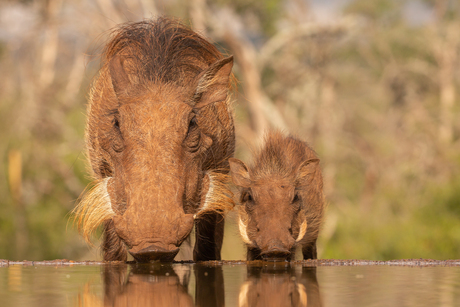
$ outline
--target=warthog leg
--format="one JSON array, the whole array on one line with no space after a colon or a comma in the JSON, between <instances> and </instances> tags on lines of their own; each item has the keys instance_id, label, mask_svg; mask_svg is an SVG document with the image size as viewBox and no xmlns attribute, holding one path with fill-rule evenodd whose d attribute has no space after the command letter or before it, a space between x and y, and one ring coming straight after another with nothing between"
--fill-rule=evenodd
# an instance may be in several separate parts
<instances>
[{"instance_id":1,"label":"warthog leg","mask_svg":"<svg viewBox=\"0 0 460 307\"><path fill-rule=\"evenodd\" d=\"M193 254L195 261L222 260L220 254L223 240L224 224L224 219L222 215L217 213L205 213L201 218L196 220L196 242Z\"/></svg>"}]
</instances>

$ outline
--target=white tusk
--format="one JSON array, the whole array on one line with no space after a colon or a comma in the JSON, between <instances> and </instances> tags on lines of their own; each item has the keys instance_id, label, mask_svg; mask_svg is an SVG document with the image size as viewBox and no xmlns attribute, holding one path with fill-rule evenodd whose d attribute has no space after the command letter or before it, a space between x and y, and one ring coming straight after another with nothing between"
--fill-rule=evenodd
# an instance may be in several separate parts
<instances>
[{"instance_id":1,"label":"white tusk","mask_svg":"<svg viewBox=\"0 0 460 307\"><path fill-rule=\"evenodd\" d=\"M247 231L247 227L244 223L240 217L239 219L239 227L240 233L244 242L247 244L252 244L252 243L248 236Z\"/></svg>"},{"instance_id":2,"label":"white tusk","mask_svg":"<svg viewBox=\"0 0 460 307\"><path fill-rule=\"evenodd\" d=\"M306 289L304 285L302 284L297 284L297 290L299 294L300 302L300 306L304 306L306 307L308 303L308 298Z\"/></svg>"},{"instance_id":3,"label":"white tusk","mask_svg":"<svg viewBox=\"0 0 460 307\"><path fill-rule=\"evenodd\" d=\"M247 307L249 306L248 301L248 295L249 289L252 283L249 281L247 281L241 286L238 299L239 303L238 307Z\"/></svg>"},{"instance_id":4,"label":"white tusk","mask_svg":"<svg viewBox=\"0 0 460 307\"><path fill-rule=\"evenodd\" d=\"M307 222L305 221L301 224L299 234L296 240L296 242L298 242L305 236L307 228Z\"/></svg>"}]
</instances>

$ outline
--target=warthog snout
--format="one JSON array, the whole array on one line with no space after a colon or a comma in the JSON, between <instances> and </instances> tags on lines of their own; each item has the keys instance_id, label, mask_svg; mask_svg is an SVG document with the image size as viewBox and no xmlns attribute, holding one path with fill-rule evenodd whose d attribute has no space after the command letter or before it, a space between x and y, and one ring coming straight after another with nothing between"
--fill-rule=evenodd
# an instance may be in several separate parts
<instances>
[{"instance_id":1,"label":"warthog snout","mask_svg":"<svg viewBox=\"0 0 460 307\"><path fill-rule=\"evenodd\" d=\"M263 250L262 251L260 255L265 260L270 260L275 261L280 260L284 260L289 258L291 254L291 251L284 246L286 245L282 243L281 240L275 239L273 239L268 242L268 246Z\"/></svg>"},{"instance_id":2,"label":"warthog snout","mask_svg":"<svg viewBox=\"0 0 460 307\"><path fill-rule=\"evenodd\" d=\"M139 262L147 262L153 260L168 261L172 261L179 251L179 247L192 230L194 223L194 219L192 214L183 214L174 218L170 216L160 220L156 226L152 227L151 223L139 219L138 216L134 221L128 213L126 216L117 216L113 218L116 232L124 241L128 246L129 253ZM136 222L139 220L145 225L150 223L151 227L139 227Z\"/></svg>"},{"instance_id":3,"label":"warthog snout","mask_svg":"<svg viewBox=\"0 0 460 307\"><path fill-rule=\"evenodd\" d=\"M177 246L175 249L169 250L159 246L151 245L136 252L130 251L130 254L139 262L148 262L152 260L168 261L172 261L179 251L179 249Z\"/></svg>"}]
</instances>

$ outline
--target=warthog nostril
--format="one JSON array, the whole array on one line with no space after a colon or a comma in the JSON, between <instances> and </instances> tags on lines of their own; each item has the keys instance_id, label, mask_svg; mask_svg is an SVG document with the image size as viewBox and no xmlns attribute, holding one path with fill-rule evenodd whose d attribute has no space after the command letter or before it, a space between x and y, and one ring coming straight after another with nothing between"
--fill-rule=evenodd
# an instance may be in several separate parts
<instances>
[{"instance_id":1,"label":"warthog nostril","mask_svg":"<svg viewBox=\"0 0 460 307\"><path fill-rule=\"evenodd\" d=\"M179 252L179 248L174 249L172 250L168 250L164 248L155 245L151 245L137 252L131 252L130 250L130 254L134 257L136 261L141 262L148 262L154 260L158 260L167 262L171 262L177 254Z\"/></svg>"},{"instance_id":2,"label":"warthog nostril","mask_svg":"<svg viewBox=\"0 0 460 307\"><path fill-rule=\"evenodd\" d=\"M291 254L291 252L287 248L280 240L272 239L269 242L267 247L262 249L261 256L264 260L284 260L288 258Z\"/></svg>"},{"instance_id":3,"label":"warthog nostril","mask_svg":"<svg viewBox=\"0 0 460 307\"><path fill-rule=\"evenodd\" d=\"M269 250L268 250L261 253L261 257L265 260L272 261L282 261L287 259L291 254L291 253L289 250L285 249L274 248Z\"/></svg>"}]
</instances>

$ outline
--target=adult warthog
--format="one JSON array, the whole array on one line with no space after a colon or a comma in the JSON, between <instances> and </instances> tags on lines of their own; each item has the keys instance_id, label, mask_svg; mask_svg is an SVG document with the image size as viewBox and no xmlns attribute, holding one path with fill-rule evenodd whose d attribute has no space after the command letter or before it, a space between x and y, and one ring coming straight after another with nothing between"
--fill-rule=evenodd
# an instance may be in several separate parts
<instances>
[{"instance_id":1,"label":"adult warthog","mask_svg":"<svg viewBox=\"0 0 460 307\"><path fill-rule=\"evenodd\" d=\"M77 223L84 238L89 241L92 232L102 223L104 228L102 247L104 260L127 260L127 251L138 261L162 260L171 261L178 252L181 244L196 224L196 242L193 255L195 261L220 259L224 223L222 215L233 206L231 194L225 186L229 171L228 158L233 156L235 139L229 94L233 58L223 56L211 43L178 21L166 18L159 19L125 24L114 30L102 56L102 66L92 85L87 112L86 143L94 186L83 197L74 211Z\"/></svg>"}]
</instances>

